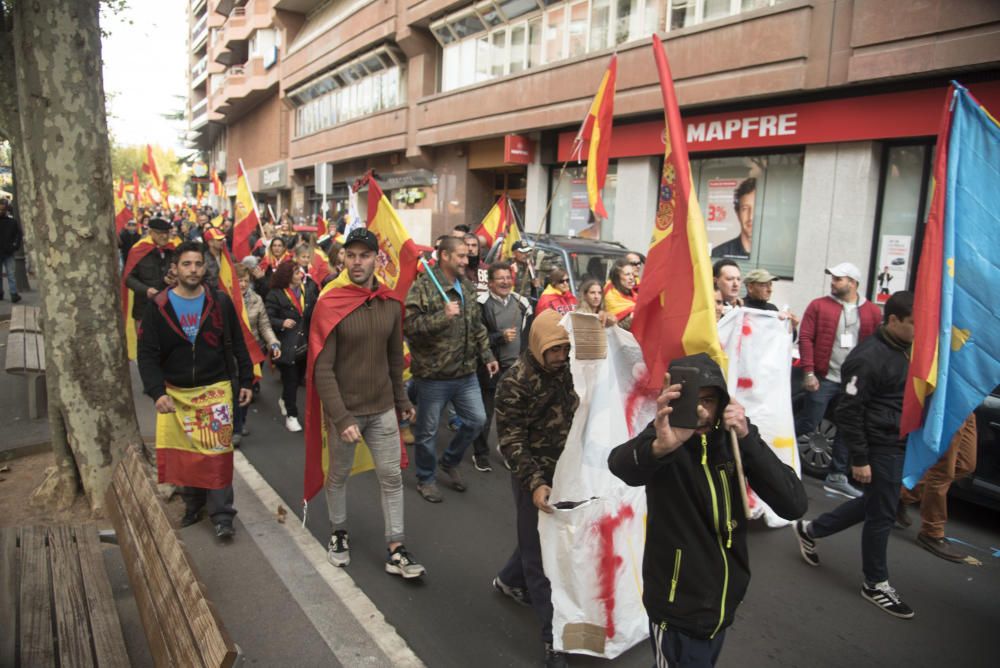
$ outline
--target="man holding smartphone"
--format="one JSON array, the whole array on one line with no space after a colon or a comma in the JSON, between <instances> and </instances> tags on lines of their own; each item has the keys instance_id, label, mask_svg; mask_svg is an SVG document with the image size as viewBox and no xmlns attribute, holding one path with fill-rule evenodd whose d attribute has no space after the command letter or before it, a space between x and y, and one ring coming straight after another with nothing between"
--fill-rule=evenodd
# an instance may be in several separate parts
<instances>
[{"instance_id":1,"label":"man holding smartphone","mask_svg":"<svg viewBox=\"0 0 1000 668\"><path fill-rule=\"evenodd\" d=\"M740 491L728 430L735 430L747 480L758 495L781 517L791 520L801 517L808 507L805 491L794 471L778 459L745 416L744 407L730 399L721 368L704 353L673 360L658 399L655 419L636 437L612 450L608 460L610 471L631 486L646 486L647 534L643 562L643 600L649 619L651 640L656 665L714 666L722 649L725 633L744 597L750 579L746 521L740 511ZM693 409L684 419L680 419L680 408L686 405ZM672 381L674 375L686 376L684 385ZM678 374L680 366L695 371ZM674 422L695 426L681 427Z\"/></svg>"}]
</instances>

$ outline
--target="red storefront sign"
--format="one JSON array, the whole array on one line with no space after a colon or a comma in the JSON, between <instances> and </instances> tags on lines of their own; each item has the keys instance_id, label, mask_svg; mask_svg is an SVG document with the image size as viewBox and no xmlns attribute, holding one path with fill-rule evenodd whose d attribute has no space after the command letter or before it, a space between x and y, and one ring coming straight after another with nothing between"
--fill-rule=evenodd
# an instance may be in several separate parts
<instances>
[{"instance_id":1,"label":"red storefront sign","mask_svg":"<svg viewBox=\"0 0 1000 668\"><path fill-rule=\"evenodd\" d=\"M684 121L689 152L700 152L930 136L936 135L947 89L939 88L846 98L712 114L685 116ZM614 126L610 158L662 155L664 148L664 124L661 120ZM988 110L1000 111L1000 81L969 85L970 90ZM571 160L575 131L559 134L558 161Z\"/></svg>"},{"instance_id":2,"label":"red storefront sign","mask_svg":"<svg viewBox=\"0 0 1000 668\"><path fill-rule=\"evenodd\" d=\"M516 134L507 134L504 139L504 162L510 164L532 164L534 157L534 142L525 136Z\"/></svg>"}]
</instances>

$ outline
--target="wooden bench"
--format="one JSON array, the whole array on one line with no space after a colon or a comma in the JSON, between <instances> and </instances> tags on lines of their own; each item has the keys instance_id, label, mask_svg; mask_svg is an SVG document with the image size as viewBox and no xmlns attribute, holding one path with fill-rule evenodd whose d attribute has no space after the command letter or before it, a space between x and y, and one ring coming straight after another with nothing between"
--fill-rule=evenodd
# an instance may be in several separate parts
<instances>
[{"instance_id":1,"label":"wooden bench","mask_svg":"<svg viewBox=\"0 0 1000 668\"><path fill-rule=\"evenodd\" d=\"M104 569L97 529L92 526L0 529L0 666L130 666L108 576ZM183 544L169 522L137 449L132 447L115 470L105 500L115 531L109 542L118 542L152 657L156 666L210 667L234 665L239 654L206 596Z\"/></svg>"},{"instance_id":2,"label":"wooden bench","mask_svg":"<svg viewBox=\"0 0 1000 668\"><path fill-rule=\"evenodd\" d=\"M44 343L44 337L41 330L40 308L36 307L16 305L12 309L9 334L8 332L5 368L7 373L26 376L28 383L28 401L29 417L37 420L40 416L40 405L46 404L44 379L46 367Z\"/></svg>"}]
</instances>

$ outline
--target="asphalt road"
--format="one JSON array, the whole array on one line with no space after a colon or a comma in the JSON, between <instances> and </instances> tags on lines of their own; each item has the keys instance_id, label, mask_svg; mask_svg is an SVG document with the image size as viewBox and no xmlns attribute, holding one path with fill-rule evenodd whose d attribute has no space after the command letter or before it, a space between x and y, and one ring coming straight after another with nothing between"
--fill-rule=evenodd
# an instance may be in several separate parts
<instances>
[{"instance_id":1,"label":"asphalt road","mask_svg":"<svg viewBox=\"0 0 1000 668\"><path fill-rule=\"evenodd\" d=\"M860 598L860 526L820 542L821 568L811 568L802 561L791 529L766 529L762 524L751 529L750 550L754 573L748 594L727 637L718 666L971 666L1000 666L1000 644L994 635L1000 627L1000 514L953 500L948 535L963 542L982 565L953 564L935 557L914 544L915 528L894 531L889 548L890 581L916 612L914 620L895 620ZM540 627L533 613L492 591L491 581L514 547L514 518L508 476L493 452L494 473L478 473L467 459L462 468L470 489L462 495L442 486L445 502L434 506L418 496L412 469L404 472L407 548L429 570L423 581L407 582L383 572L385 549L377 483L373 471L351 478L348 492L352 559L348 572L420 657L432 668L524 666L541 665ZM277 409L278 382L265 377L263 396L252 406L249 423L252 433L242 444L242 451L300 518L304 452L303 435L287 433ZM573 655L571 666L650 667L652 654L644 643L612 661ZM325 546L330 531L322 493L309 505L307 527ZM806 479L812 518L843 500L824 491L818 480ZM452 433L445 430L439 439L439 453Z\"/></svg>"}]
</instances>

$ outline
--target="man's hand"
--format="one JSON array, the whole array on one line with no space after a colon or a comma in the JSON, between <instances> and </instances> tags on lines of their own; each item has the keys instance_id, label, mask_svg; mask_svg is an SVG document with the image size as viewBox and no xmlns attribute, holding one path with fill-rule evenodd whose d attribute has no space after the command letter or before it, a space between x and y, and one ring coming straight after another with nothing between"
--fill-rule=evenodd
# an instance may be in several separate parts
<instances>
[{"instance_id":1,"label":"man's hand","mask_svg":"<svg viewBox=\"0 0 1000 668\"><path fill-rule=\"evenodd\" d=\"M286 330L294 328L296 324L296 321L292 319L285 319L282 324L282 328Z\"/></svg>"},{"instance_id":2,"label":"man's hand","mask_svg":"<svg viewBox=\"0 0 1000 668\"><path fill-rule=\"evenodd\" d=\"M280 345L275 345L271 347L271 359L275 361L281 357L282 351Z\"/></svg>"},{"instance_id":3,"label":"man's hand","mask_svg":"<svg viewBox=\"0 0 1000 668\"><path fill-rule=\"evenodd\" d=\"M165 394L155 401L155 407L158 413L164 414L176 412L172 399L169 395Z\"/></svg>"},{"instance_id":4,"label":"man's hand","mask_svg":"<svg viewBox=\"0 0 1000 668\"><path fill-rule=\"evenodd\" d=\"M869 484L871 481L871 469L870 465L866 465L862 466L852 466L851 469L852 477L858 482L864 484Z\"/></svg>"},{"instance_id":5,"label":"man's hand","mask_svg":"<svg viewBox=\"0 0 1000 668\"><path fill-rule=\"evenodd\" d=\"M155 288L148 288L146 292L146 296L149 300L150 299L154 298L158 292Z\"/></svg>"},{"instance_id":6,"label":"man's hand","mask_svg":"<svg viewBox=\"0 0 1000 668\"><path fill-rule=\"evenodd\" d=\"M357 425L351 425L342 431L340 435L341 440L348 443L357 443L361 438L361 433Z\"/></svg>"},{"instance_id":7,"label":"man's hand","mask_svg":"<svg viewBox=\"0 0 1000 668\"><path fill-rule=\"evenodd\" d=\"M820 384L818 378L813 374L807 374L804 379L802 385L805 390L811 392L815 392L819 390Z\"/></svg>"},{"instance_id":8,"label":"man's hand","mask_svg":"<svg viewBox=\"0 0 1000 668\"><path fill-rule=\"evenodd\" d=\"M460 315L461 310L459 302L449 301L445 304L444 311L447 318L450 319Z\"/></svg>"},{"instance_id":9,"label":"man's hand","mask_svg":"<svg viewBox=\"0 0 1000 668\"><path fill-rule=\"evenodd\" d=\"M550 514L554 512L554 508L548 503L551 492L551 487L547 485L541 485L535 489L532 496L534 505L543 512Z\"/></svg>"},{"instance_id":10,"label":"man's hand","mask_svg":"<svg viewBox=\"0 0 1000 668\"><path fill-rule=\"evenodd\" d=\"M499 365L498 361L494 360L486 364L486 368L488 372L491 378L499 372Z\"/></svg>"},{"instance_id":11,"label":"man's hand","mask_svg":"<svg viewBox=\"0 0 1000 668\"><path fill-rule=\"evenodd\" d=\"M416 416L416 412L415 408L411 407L407 409L400 412L400 420L405 421L412 422Z\"/></svg>"},{"instance_id":12,"label":"man's hand","mask_svg":"<svg viewBox=\"0 0 1000 668\"><path fill-rule=\"evenodd\" d=\"M248 388L241 388L239 392L238 399L238 404L240 407L244 407L248 405L252 402L253 396L253 390Z\"/></svg>"},{"instance_id":13,"label":"man's hand","mask_svg":"<svg viewBox=\"0 0 1000 668\"><path fill-rule=\"evenodd\" d=\"M505 342L509 343L514 341L517 337L517 329L513 327L503 330L503 335Z\"/></svg>"},{"instance_id":14,"label":"man's hand","mask_svg":"<svg viewBox=\"0 0 1000 668\"><path fill-rule=\"evenodd\" d=\"M730 400L723 414L723 426L727 429L734 429L738 438L742 439L748 435L749 431L744 407L734 400Z\"/></svg>"},{"instance_id":15,"label":"man's hand","mask_svg":"<svg viewBox=\"0 0 1000 668\"><path fill-rule=\"evenodd\" d=\"M682 428L674 428L670 425L669 416L673 409L670 405L671 401L678 399L681 395L682 384L670 385L670 373L665 373L663 387L656 401L657 409L654 424L656 436L652 446L654 456L658 458L670 453L678 448L693 435L695 430ZM699 405L699 416L703 412L703 408Z\"/></svg>"}]
</instances>

